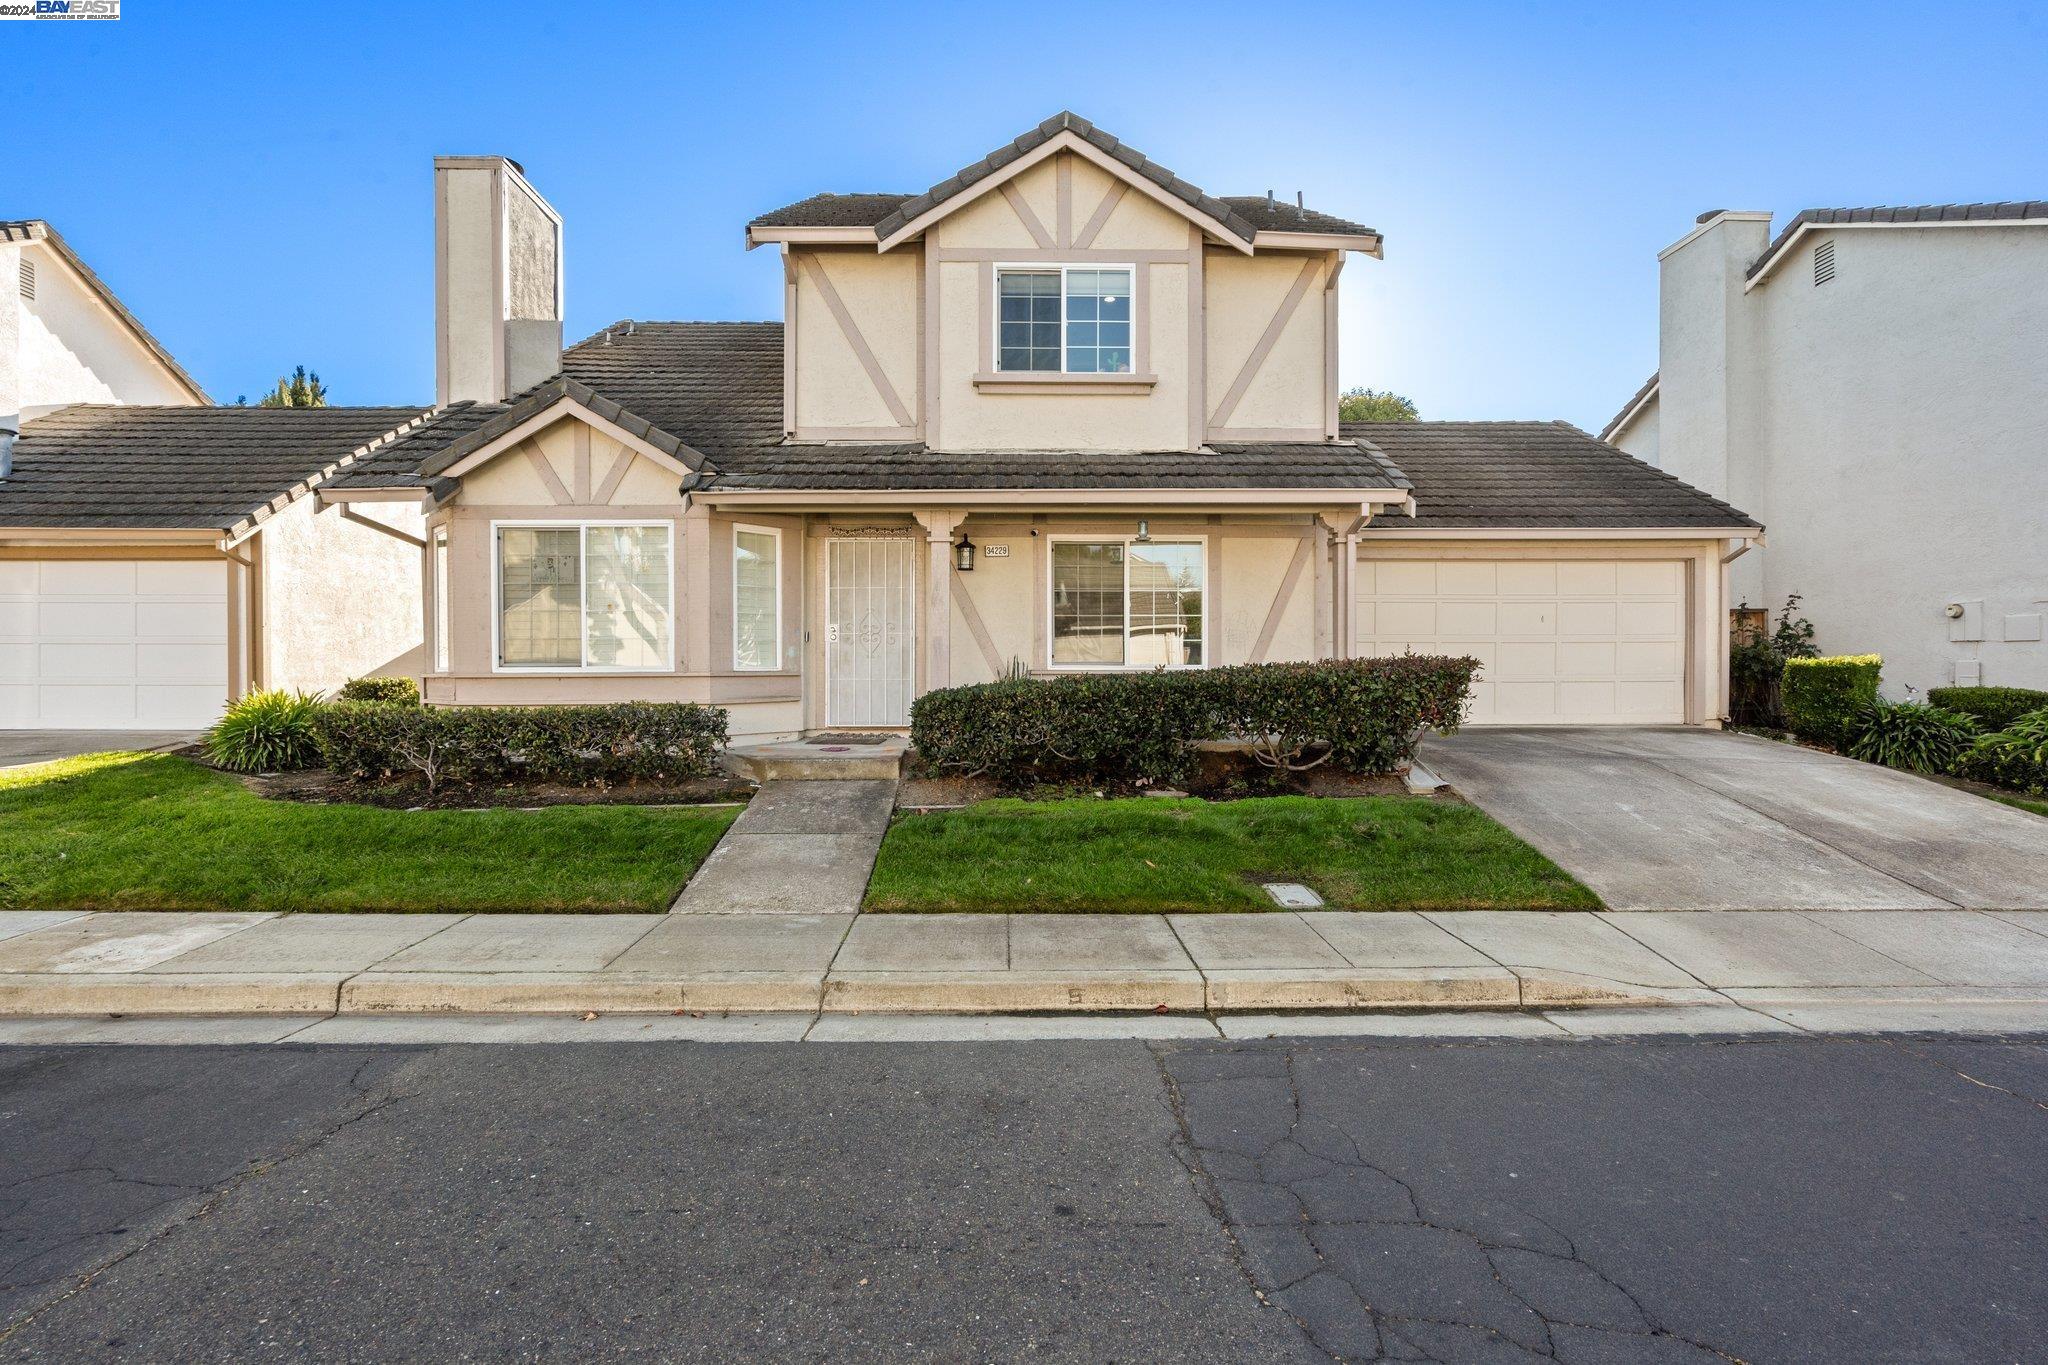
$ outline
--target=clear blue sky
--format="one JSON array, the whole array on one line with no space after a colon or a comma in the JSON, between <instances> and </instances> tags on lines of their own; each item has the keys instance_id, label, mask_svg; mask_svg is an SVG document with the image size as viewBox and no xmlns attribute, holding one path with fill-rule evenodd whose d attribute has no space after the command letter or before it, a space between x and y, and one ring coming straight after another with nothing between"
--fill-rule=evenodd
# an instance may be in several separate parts
<instances>
[{"instance_id":1,"label":"clear blue sky","mask_svg":"<svg viewBox=\"0 0 2048 1365\"><path fill-rule=\"evenodd\" d=\"M1763 209L2048 197L2048 16L2032 5L1208 5L1053 6L1029 24L976 5L217 5L128 0L120 23L0 23L7 116L0 142L0 217L48 217L220 402L259 392L296 362L320 371L338 403L432 399L431 156L495 152L517 158L567 220L567 333L579 338L616 319L775 318L781 289L773 255L741 250L748 217L818 190L919 190L1066 106L1215 193L1281 193L1376 226L1388 236L1384 263L1356 257L1344 276L1343 380L1409 393L1430 417L1566 419L1595 430L1655 365L1656 254L1708 207Z\"/></svg>"}]
</instances>

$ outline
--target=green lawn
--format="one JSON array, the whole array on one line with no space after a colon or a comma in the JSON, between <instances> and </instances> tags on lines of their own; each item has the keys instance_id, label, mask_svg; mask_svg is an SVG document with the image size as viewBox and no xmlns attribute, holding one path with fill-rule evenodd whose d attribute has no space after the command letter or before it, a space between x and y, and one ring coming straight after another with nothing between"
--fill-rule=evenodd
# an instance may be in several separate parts
<instances>
[{"instance_id":1,"label":"green lawn","mask_svg":"<svg viewBox=\"0 0 2048 1365\"><path fill-rule=\"evenodd\" d=\"M886 836L865 903L868 910L1094 912L1247 911L1274 909L1257 882L1282 880L1308 883L1335 909L1598 909L1599 900L1555 865L1475 808L1451 802L1399 797L1323 799L1290 796L1215 803L1194 799L987 801L959 810L899 817Z\"/></svg>"},{"instance_id":2,"label":"green lawn","mask_svg":"<svg viewBox=\"0 0 2048 1365\"><path fill-rule=\"evenodd\" d=\"M2014 796L1999 795L1992 798L2001 802L2044 817L2048 817L2048 801Z\"/></svg>"},{"instance_id":3,"label":"green lawn","mask_svg":"<svg viewBox=\"0 0 2048 1365\"><path fill-rule=\"evenodd\" d=\"M259 799L233 778L179 758L110 752L0 773L0 908L56 909L346 911L663 911L735 817L736 809L563 806L540 810L398 811L360 805L323 805Z\"/></svg>"}]
</instances>

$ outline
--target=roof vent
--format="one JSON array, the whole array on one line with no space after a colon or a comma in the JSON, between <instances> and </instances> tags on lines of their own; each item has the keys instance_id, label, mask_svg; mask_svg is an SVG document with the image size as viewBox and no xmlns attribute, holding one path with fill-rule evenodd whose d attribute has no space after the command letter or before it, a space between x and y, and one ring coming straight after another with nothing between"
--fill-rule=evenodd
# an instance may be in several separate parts
<instances>
[{"instance_id":1,"label":"roof vent","mask_svg":"<svg viewBox=\"0 0 2048 1365\"><path fill-rule=\"evenodd\" d=\"M37 270L35 262L26 258L19 260L19 290L22 298L32 301L36 299Z\"/></svg>"},{"instance_id":2,"label":"roof vent","mask_svg":"<svg viewBox=\"0 0 2048 1365\"><path fill-rule=\"evenodd\" d=\"M1831 239L1823 241L1816 246L1813 261L1813 282L1816 287L1831 281L1836 275L1836 243Z\"/></svg>"}]
</instances>

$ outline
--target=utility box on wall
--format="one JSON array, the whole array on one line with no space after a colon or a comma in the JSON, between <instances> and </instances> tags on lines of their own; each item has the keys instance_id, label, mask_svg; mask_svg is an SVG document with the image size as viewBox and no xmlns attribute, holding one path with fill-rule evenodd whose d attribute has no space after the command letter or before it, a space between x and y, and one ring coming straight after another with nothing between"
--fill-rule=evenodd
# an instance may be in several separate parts
<instances>
[{"instance_id":1,"label":"utility box on wall","mask_svg":"<svg viewBox=\"0 0 2048 1365\"><path fill-rule=\"evenodd\" d=\"M1983 626L1984 611L1982 599L1953 601L1945 606L1949 619L1949 637L1952 642L1969 642L1982 641L1985 637Z\"/></svg>"}]
</instances>

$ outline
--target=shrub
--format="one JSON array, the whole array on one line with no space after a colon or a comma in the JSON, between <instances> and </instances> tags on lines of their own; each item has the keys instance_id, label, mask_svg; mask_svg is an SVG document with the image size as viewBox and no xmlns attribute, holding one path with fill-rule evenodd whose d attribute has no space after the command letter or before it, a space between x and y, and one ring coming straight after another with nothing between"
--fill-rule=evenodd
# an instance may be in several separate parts
<instances>
[{"instance_id":1,"label":"shrub","mask_svg":"<svg viewBox=\"0 0 2048 1365\"><path fill-rule=\"evenodd\" d=\"M1811 658L1818 653L1813 644L1816 629L1808 619L1793 615L1802 599L1797 593L1788 596L1769 635L1752 629L1739 632L1730 649L1730 715L1735 723L1780 728L1785 724L1781 687L1786 660L1793 658Z\"/></svg>"},{"instance_id":2,"label":"shrub","mask_svg":"<svg viewBox=\"0 0 2048 1365\"><path fill-rule=\"evenodd\" d=\"M1971 717L1987 731L2001 730L2020 717L2048 707L2048 692L2025 688L1972 686L1929 689L1928 699L1933 705Z\"/></svg>"},{"instance_id":3,"label":"shrub","mask_svg":"<svg viewBox=\"0 0 2048 1365\"><path fill-rule=\"evenodd\" d=\"M231 703L205 739L208 756L217 766L239 772L291 771L314 767L321 761L315 726L323 706L317 697L306 693L272 690L247 694Z\"/></svg>"},{"instance_id":4,"label":"shrub","mask_svg":"<svg viewBox=\"0 0 2048 1365\"><path fill-rule=\"evenodd\" d=\"M1980 736L1964 762L1966 775L2032 795L2048 796L2048 707L2017 718L2002 731Z\"/></svg>"},{"instance_id":5,"label":"shrub","mask_svg":"<svg viewBox=\"0 0 2048 1365\"><path fill-rule=\"evenodd\" d=\"M1234 740L1246 742L1261 763L1293 771L1326 764L1352 772L1388 772L1410 757L1425 730L1454 731L1461 719L1477 660L1411 656L1298 664L1241 665L1202 670L1077 675L1054 679L1015 679L928 692L912 705L912 741L926 761L1015 786L1064 781L1136 785L1178 782L1189 773L1199 741Z\"/></svg>"},{"instance_id":6,"label":"shrub","mask_svg":"<svg viewBox=\"0 0 2048 1365\"><path fill-rule=\"evenodd\" d=\"M1971 749L1978 727L1971 718L1920 702L1890 703L1881 701L1857 716L1847 753L1854 758L1921 773L1945 773L1955 770Z\"/></svg>"},{"instance_id":7,"label":"shrub","mask_svg":"<svg viewBox=\"0 0 2048 1365\"><path fill-rule=\"evenodd\" d=\"M351 701L334 703L322 710L317 727L321 753L333 771L358 780L376 780L395 775L418 775L432 790L444 783L467 785L510 781L555 782L596 787L627 780L681 780L711 775L727 738L727 713L721 708L679 703L627 703L589 706L434 708Z\"/></svg>"},{"instance_id":8,"label":"shrub","mask_svg":"<svg viewBox=\"0 0 2048 1365\"><path fill-rule=\"evenodd\" d=\"M1782 689L1787 725L1797 736L1843 749L1854 734L1858 717L1875 705L1882 660L1877 654L1812 658L1795 658L1786 660Z\"/></svg>"},{"instance_id":9,"label":"shrub","mask_svg":"<svg viewBox=\"0 0 2048 1365\"><path fill-rule=\"evenodd\" d=\"M410 677L363 677L351 679L344 683L335 696L341 701L409 705L418 706L422 699L418 683Z\"/></svg>"}]
</instances>

